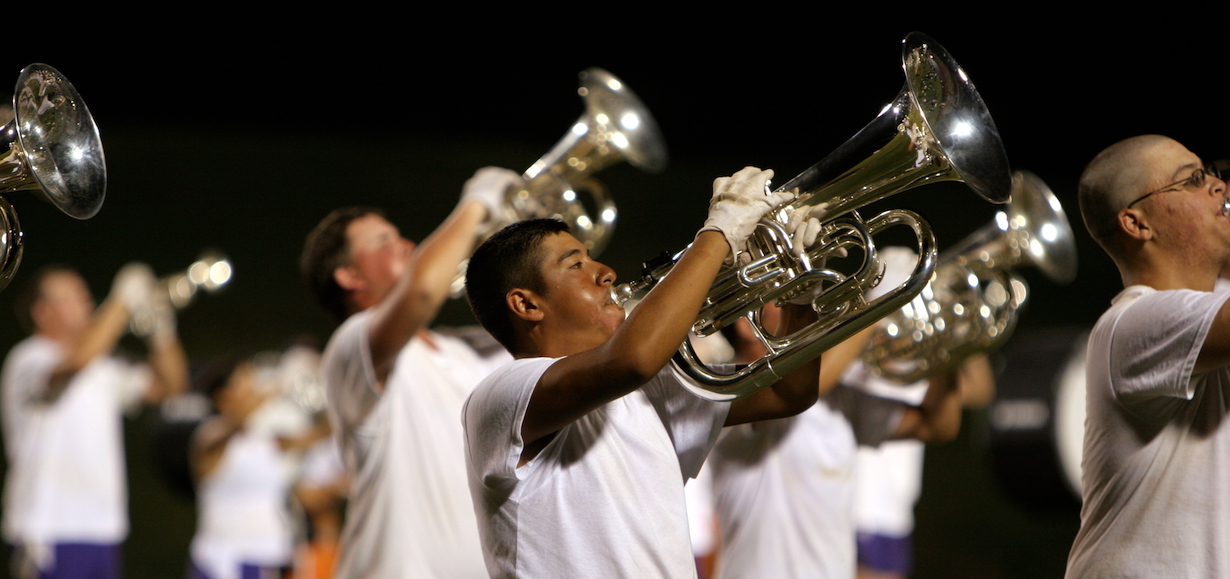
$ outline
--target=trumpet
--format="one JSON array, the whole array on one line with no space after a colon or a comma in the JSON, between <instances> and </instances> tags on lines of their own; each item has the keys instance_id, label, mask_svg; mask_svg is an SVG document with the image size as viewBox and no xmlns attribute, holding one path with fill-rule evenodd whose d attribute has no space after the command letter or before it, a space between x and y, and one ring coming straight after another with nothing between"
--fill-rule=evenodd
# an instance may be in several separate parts
<instances>
[{"instance_id":1,"label":"trumpet","mask_svg":"<svg viewBox=\"0 0 1230 579\"><path fill-rule=\"evenodd\" d=\"M506 191L503 214L493 220L494 226L480 234L479 242L506 225L532 218L556 218L568 223L577 239L595 256L609 243L617 216L616 206L601 183L591 177L595 172L622 161L650 173L659 173L667 166L668 154L655 120L640 100L620 79L600 68L589 68L581 72L578 92L585 102L586 110L549 152L534 163L521 175L521 182ZM460 297L464 291L467 260L461 263L450 287L452 298ZM582 201L587 195L596 209L592 215Z\"/></svg>"},{"instance_id":2,"label":"trumpet","mask_svg":"<svg viewBox=\"0 0 1230 579\"><path fill-rule=\"evenodd\" d=\"M997 349L1005 342L1015 326L1028 295L1028 285L1013 269L1032 264L1058 285L1070 283L1076 276L1077 258L1073 233L1060 203L1046 184L1033 173L1018 170L1013 176L1011 203L990 222L939 257L935 278L906 306L884 318L868 341L861 356L864 362L876 374L906 385L950 369L972 355Z\"/></svg>"},{"instance_id":3,"label":"trumpet","mask_svg":"<svg viewBox=\"0 0 1230 579\"><path fill-rule=\"evenodd\" d=\"M905 37L901 56L907 82L896 98L874 120L829 155L776 190L799 190L796 199L762 220L746 245L750 262L719 272L691 334L706 336L742 317L747 317L768 354L733 374L719 374L704 366L686 339L675 358L680 368L700 385L688 387L704 398L727 401L752 394L903 305L920 293L935 269L936 250L934 236L927 222L908 210L888 210L864 222L857 208L929 182L963 181L984 199L998 204L1008 201L1012 180L999 134L982 100L967 76L945 49L925 35L915 32ZM865 291L877 285L882 274L873 237L891 227L904 227L914 235L919 258L910 277L892 290L869 302L862 297ZM757 311L767 303L786 301L808 293L819 319L807 328L786 336L774 337L760 323ZM792 210L805 206L825 225L816 245L796 258L785 225ZM648 263L640 279L611 289L613 297L620 305L642 296L667 274L683 252ZM861 257L852 271L840 271L830 265L841 251Z\"/></svg>"},{"instance_id":4,"label":"trumpet","mask_svg":"<svg viewBox=\"0 0 1230 579\"><path fill-rule=\"evenodd\" d=\"M164 294L167 300L175 310L180 310L190 305L199 291L216 292L231 280L233 273L232 264L224 254L214 250L206 250L186 269L161 278L157 281L158 293ZM150 335L156 322L158 313L153 308L144 308L132 314L130 329L134 335L142 337Z\"/></svg>"},{"instance_id":5,"label":"trumpet","mask_svg":"<svg viewBox=\"0 0 1230 579\"><path fill-rule=\"evenodd\" d=\"M106 167L98 130L91 115L74 87L56 70L48 65L35 63L25 67L19 75L12 102L14 119L0 129L0 143L7 143L9 149L0 156L0 224L0 289L6 287L13 278L22 258L24 236L16 212L7 197L7 193L31 190L72 218L87 219L98 213L104 200L106 187Z\"/></svg>"}]
</instances>

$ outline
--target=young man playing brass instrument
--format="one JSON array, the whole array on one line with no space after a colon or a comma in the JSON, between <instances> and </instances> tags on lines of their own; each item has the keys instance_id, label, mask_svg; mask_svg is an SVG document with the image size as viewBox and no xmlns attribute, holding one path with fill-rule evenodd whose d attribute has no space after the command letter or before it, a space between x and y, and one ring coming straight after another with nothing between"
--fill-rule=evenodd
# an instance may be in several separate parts
<instances>
[{"instance_id":1,"label":"young man playing brass instrument","mask_svg":"<svg viewBox=\"0 0 1230 579\"><path fill-rule=\"evenodd\" d=\"M13 547L13 577L122 577L122 545L128 533L128 495L124 452L123 413L141 403L155 404L184 390L188 381L186 357L176 331L175 311L165 291L160 292L150 267L134 262L118 270L105 302L97 306L85 281L76 271L62 266L48 266L31 277L16 301L17 312L33 334L9 350L0 379L0 404L9 469L5 478L3 524L5 540ZM151 321L150 330L144 337L149 351L148 364L130 364L114 353L135 315Z\"/></svg>"},{"instance_id":2,"label":"young man playing brass instrument","mask_svg":"<svg viewBox=\"0 0 1230 579\"><path fill-rule=\"evenodd\" d=\"M338 437L351 485L336 574L339 579L421 577L477 578L486 576L475 522L465 483L463 438L458 417L465 397L484 374L508 360L507 353L475 349L470 342L427 329L446 299L459 264L470 252L480 231L499 213L505 190L519 178L513 171L489 167L480 170L465 184L459 204L431 235L416 246L378 211L370 208L342 208L328 215L308 237L300 267L319 302L341 320L322 357L321 370L327 386L329 419Z\"/></svg>"},{"instance_id":3,"label":"young man playing brass instrument","mask_svg":"<svg viewBox=\"0 0 1230 579\"><path fill-rule=\"evenodd\" d=\"M712 402L689 394L680 382L688 380L669 361L688 333L722 264L741 248L761 217L794 196L789 193L765 194L770 172L749 167L715 182L707 223L671 272L627 316L611 297L615 271L593 259L561 222L549 220L522 221L495 234L474 253L467 272L469 299L479 321L517 358L481 382L463 407L469 480L488 570L493 577L695 577L685 509L684 482L698 471L722 426L795 415L816 402L819 361L815 359L771 386L733 403ZM792 332L815 320L810 306L787 306L784 327Z\"/></svg>"},{"instance_id":4,"label":"young man playing brass instrument","mask_svg":"<svg viewBox=\"0 0 1230 579\"><path fill-rule=\"evenodd\" d=\"M1082 174L1079 190L1080 208L1086 227L1118 267L1124 287L1092 330L1087 347L1086 388L1087 412L1083 456L1081 526L1069 556L1066 577L1230 577L1230 331L1230 294L1213 291L1220 270L1230 257L1230 203L1225 182L1195 154L1173 139L1157 135L1144 135L1120 141L1096 155Z\"/></svg>"}]
</instances>

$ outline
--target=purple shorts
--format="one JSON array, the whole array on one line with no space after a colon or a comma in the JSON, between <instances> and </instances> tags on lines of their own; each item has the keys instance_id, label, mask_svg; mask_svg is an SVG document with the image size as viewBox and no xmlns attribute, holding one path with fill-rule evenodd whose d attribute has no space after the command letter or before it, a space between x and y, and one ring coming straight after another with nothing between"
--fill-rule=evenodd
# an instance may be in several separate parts
<instances>
[{"instance_id":1,"label":"purple shorts","mask_svg":"<svg viewBox=\"0 0 1230 579\"><path fill-rule=\"evenodd\" d=\"M910 536L898 537L867 533L857 533L857 557L859 565L877 571L908 575L912 567L912 542Z\"/></svg>"},{"instance_id":2,"label":"purple shorts","mask_svg":"<svg viewBox=\"0 0 1230 579\"><path fill-rule=\"evenodd\" d=\"M268 579L282 576L283 575L280 569L248 564L241 564L239 568L239 573L238 577L241 579ZM188 575L188 579L211 579L211 577L203 571L194 563L190 562L190 567Z\"/></svg>"},{"instance_id":3,"label":"purple shorts","mask_svg":"<svg viewBox=\"0 0 1230 579\"><path fill-rule=\"evenodd\" d=\"M117 544L58 543L54 547L54 562L51 568L39 570L38 579L65 579L76 578L99 579L118 579L122 576L121 561L121 546ZM23 557L22 549L16 548L13 555Z\"/></svg>"}]
</instances>

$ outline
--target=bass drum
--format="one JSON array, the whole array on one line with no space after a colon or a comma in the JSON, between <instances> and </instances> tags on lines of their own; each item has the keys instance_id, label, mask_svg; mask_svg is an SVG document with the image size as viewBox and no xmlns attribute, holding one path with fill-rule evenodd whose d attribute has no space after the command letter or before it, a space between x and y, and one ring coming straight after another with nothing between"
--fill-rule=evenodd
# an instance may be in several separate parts
<instances>
[{"instance_id":1,"label":"bass drum","mask_svg":"<svg viewBox=\"0 0 1230 579\"><path fill-rule=\"evenodd\" d=\"M1009 496L1031 509L1053 511L1080 509L1080 466L1083 444L1085 409L1085 346L1088 335L1088 328L1065 328L1020 333L1003 349L1004 366L997 383L997 396L990 408L988 419L992 464L999 483Z\"/></svg>"}]
</instances>

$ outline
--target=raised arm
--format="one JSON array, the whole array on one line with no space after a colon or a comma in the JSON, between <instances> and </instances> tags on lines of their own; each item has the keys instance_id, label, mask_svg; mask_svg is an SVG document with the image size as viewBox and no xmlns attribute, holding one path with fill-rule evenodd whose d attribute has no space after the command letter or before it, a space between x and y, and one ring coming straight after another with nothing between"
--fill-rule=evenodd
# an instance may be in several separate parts
<instances>
[{"instance_id":1,"label":"raised arm","mask_svg":"<svg viewBox=\"0 0 1230 579\"><path fill-rule=\"evenodd\" d=\"M766 194L764 189L773 172L748 167L730 177L714 180L714 194L706 224L672 270L640 303L610 337L596 347L566 356L552 365L541 377L530 400L522 425L522 436L527 446L555 432L603 404L627 394L643 385L665 366L684 339L697 317L714 279L733 248L740 249L761 217L774 207L790 199L790 194ZM577 264L582 268L592 268L603 291L608 291L614 277L613 272L586 256Z\"/></svg>"},{"instance_id":2,"label":"raised arm","mask_svg":"<svg viewBox=\"0 0 1230 579\"><path fill-rule=\"evenodd\" d=\"M149 364L153 373L153 380L144 397L147 403L154 404L168 397L183 393L188 387L189 379L186 355L177 333L176 312L165 292L153 296L149 303L153 311L154 324L146 340L149 353Z\"/></svg>"},{"instance_id":3,"label":"raised arm","mask_svg":"<svg viewBox=\"0 0 1230 579\"><path fill-rule=\"evenodd\" d=\"M69 347L61 363L52 371L47 388L43 395L44 401L53 402L61 396L72 379L93 360L114 350L119 341L127 331L132 311L148 300L155 281L152 272L146 264L132 263L121 268L114 279L112 289L102 305L97 308L86 329Z\"/></svg>"},{"instance_id":4,"label":"raised arm","mask_svg":"<svg viewBox=\"0 0 1230 579\"><path fill-rule=\"evenodd\" d=\"M913 438L928 443L948 442L958 435L961 424L962 407L985 405L994 394L994 377L989 361L985 355L977 355L969 358L956 369L932 379L921 406L914 408L908 408L900 424L890 438L895 439Z\"/></svg>"},{"instance_id":5,"label":"raised arm","mask_svg":"<svg viewBox=\"0 0 1230 579\"><path fill-rule=\"evenodd\" d=\"M1197 374L1225 366L1230 364L1230 300L1225 300L1219 309L1207 333L1192 374Z\"/></svg>"},{"instance_id":6,"label":"raised arm","mask_svg":"<svg viewBox=\"0 0 1230 579\"><path fill-rule=\"evenodd\" d=\"M449 295L450 286L460 263L472 253L480 226L498 209L505 191L519 177L506 169L487 167L478 171L464 186L461 201L444 222L413 251L406 266L391 291L375 306L368 338L378 383L384 384L401 349L417 332L428 327Z\"/></svg>"}]
</instances>

